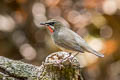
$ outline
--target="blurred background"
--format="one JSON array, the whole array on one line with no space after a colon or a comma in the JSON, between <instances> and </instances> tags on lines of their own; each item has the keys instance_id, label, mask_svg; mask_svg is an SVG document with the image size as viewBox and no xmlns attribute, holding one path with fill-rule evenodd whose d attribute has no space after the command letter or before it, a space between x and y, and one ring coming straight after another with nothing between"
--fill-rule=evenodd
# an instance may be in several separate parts
<instances>
[{"instance_id":1,"label":"blurred background","mask_svg":"<svg viewBox=\"0 0 120 80\"><path fill-rule=\"evenodd\" d=\"M86 80L120 80L120 0L0 0L0 56L4 56L8 58L19 60L39 66L44 60L46 56L53 52L60 51L54 44L51 39L50 34L47 29L43 26L39 25L41 21L42 22L52 18L56 19L60 21L66 26L74 31L84 38L92 48L104 54L106 56L103 58L99 58L89 53L81 54L77 56L83 70L82 72L85 79Z\"/></svg>"}]
</instances>

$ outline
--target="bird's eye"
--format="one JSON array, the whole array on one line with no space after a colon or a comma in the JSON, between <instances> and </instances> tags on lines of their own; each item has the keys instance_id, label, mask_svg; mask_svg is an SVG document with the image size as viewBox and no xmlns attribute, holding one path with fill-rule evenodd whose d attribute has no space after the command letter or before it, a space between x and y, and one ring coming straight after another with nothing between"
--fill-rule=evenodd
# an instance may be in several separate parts
<instances>
[{"instance_id":1,"label":"bird's eye","mask_svg":"<svg viewBox=\"0 0 120 80\"><path fill-rule=\"evenodd\" d=\"M56 23L54 22L50 22L49 25L54 25Z\"/></svg>"}]
</instances>

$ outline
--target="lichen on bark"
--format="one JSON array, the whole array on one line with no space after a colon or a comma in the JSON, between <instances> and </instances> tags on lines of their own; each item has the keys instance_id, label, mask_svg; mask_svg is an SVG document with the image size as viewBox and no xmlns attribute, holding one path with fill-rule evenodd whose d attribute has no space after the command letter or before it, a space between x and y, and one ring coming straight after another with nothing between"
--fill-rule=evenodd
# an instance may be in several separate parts
<instances>
[{"instance_id":1,"label":"lichen on bark","mask_svg":"<svg viewBox=\"0 0 120 80\"><path fill-rule=\"evenodd\" d=\"M3 80L83 80L83 79L80 72L80 65L77 59L75 58L71 59L73 56L66 52L56 52L51 54L46 58L46 59L41 66L37 66L29 64L19 61L9 59L1 56L0 59L0 79Z\"/></svg>"}]
</instances>

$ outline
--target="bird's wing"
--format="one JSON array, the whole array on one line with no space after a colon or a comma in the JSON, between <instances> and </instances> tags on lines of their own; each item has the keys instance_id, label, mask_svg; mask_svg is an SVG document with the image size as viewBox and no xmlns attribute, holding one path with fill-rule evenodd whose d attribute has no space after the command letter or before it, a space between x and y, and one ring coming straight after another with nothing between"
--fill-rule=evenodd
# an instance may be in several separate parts
<instances>
[{"instance_id":1,"label":"bird's wing","mask_svg":"<svg viewBox=\"0 0 120 80\"><path fill-rule=\"evenodd\" d=\"M58 34L58 36L59 36L57 40L55 40L55 43L59 46L60 46L69 50L78 51L83 53L84 51L76 40L73 33L72 33L67 29L62 31L61 30ZM64 31L66 32L63 32Z\"/></svg>"},{"instance_id":2,"label":"bird's wing","mask_svg":"<svg viewBox=\"0 0 120 80\"><path fill-rule=\"evenodd\" d=\"M61 46L65 46L63 47L67 48L71 50L83 52L85 51L95 54L95 55L100 57L104 57L104 55L96 51L90 47L89 46L83 38L81 37L76 33L71 30L68 29L60 31L58 35L59 35L59 40L61 40L57 43Z\"/></svg>"},{"instance_id":3,"label":"bird's wing","mask_svg":"<svg viewBox=\"0 0 120 80\"><path fill-rule=\"evenodd\" d=\"M104 55L96 51L89 46L84 39L82 39L79 35L75 35L77 33L72 33L74 34L75 38L75 39L79 44L82 48L82 49L95 55L99 57L104 57Z\"/></svg>"}]
</instances>

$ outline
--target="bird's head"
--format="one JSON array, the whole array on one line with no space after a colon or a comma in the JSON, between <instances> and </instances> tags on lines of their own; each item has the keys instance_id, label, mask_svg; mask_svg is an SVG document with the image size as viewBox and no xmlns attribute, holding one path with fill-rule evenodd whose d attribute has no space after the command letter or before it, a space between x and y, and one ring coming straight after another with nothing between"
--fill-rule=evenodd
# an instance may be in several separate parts
<instances>
[{"instance_id":1,"label":"bird's head","mask_svg":"<svg viewBox=\"0 0 120 80\"><path fill-rule=\"evenodd\" d=\"M56 30L61 28L62 26L63 28L63 24L61 22L54 19L51 19L45 22L40 23L40 25L44 25L47 26L51 33L52 33Z\"/></svg>"}]
</instances>

